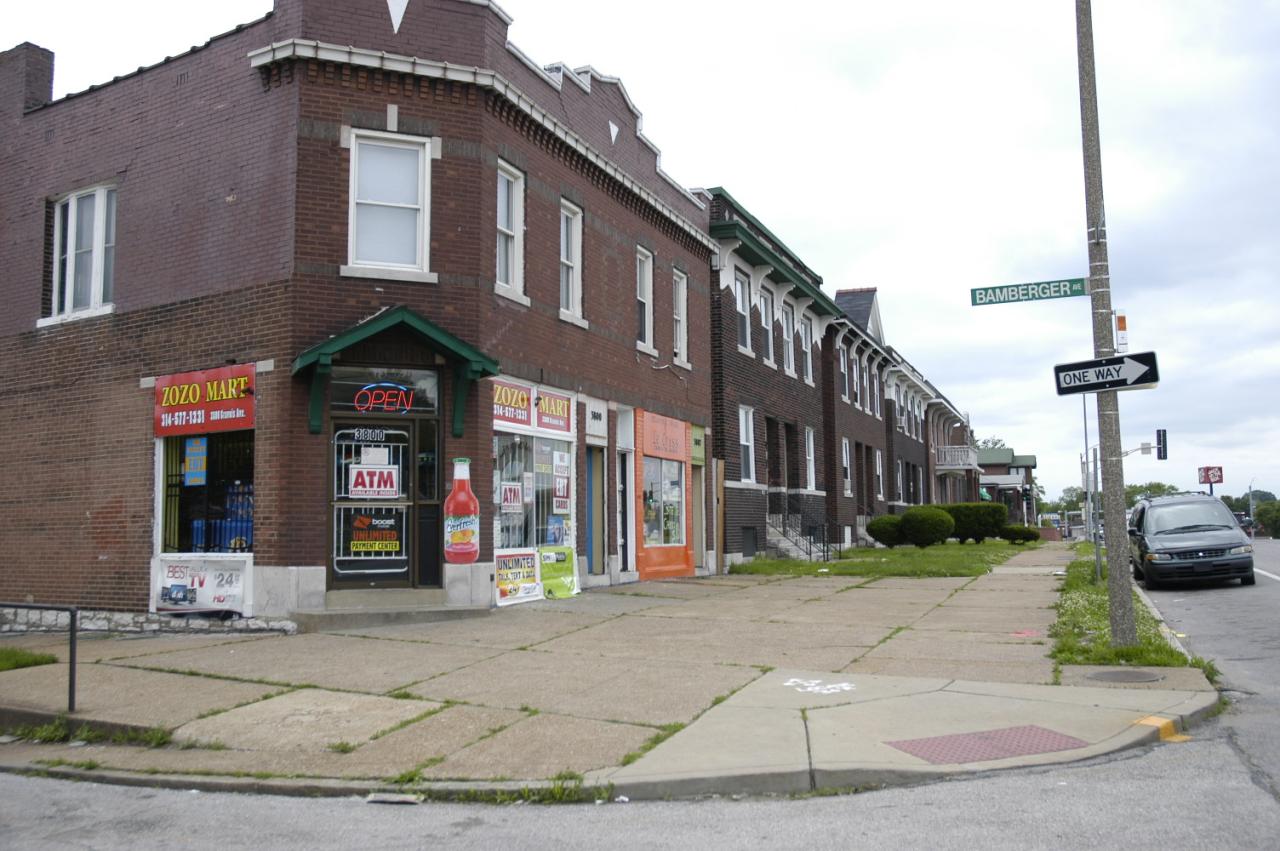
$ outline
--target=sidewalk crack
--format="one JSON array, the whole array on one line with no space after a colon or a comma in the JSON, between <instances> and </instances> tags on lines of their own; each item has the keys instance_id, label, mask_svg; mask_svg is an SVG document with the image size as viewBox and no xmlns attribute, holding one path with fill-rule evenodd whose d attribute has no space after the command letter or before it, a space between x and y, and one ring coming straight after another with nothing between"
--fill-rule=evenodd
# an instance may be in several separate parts
<instances>
[{"instance_id":1,"label":"sidewalk crack","mask_svg":"<svg viewBox=\"0 0 1280 851\"><path fill-rule=\"evenodd\" d=\"M808 766L809 791L816 791L817 787L816 782L816 776L813 759L807 710L803 707L800 711L801 718L804 728L806 744L806 751Z\"/></svg>"}]
</instances>

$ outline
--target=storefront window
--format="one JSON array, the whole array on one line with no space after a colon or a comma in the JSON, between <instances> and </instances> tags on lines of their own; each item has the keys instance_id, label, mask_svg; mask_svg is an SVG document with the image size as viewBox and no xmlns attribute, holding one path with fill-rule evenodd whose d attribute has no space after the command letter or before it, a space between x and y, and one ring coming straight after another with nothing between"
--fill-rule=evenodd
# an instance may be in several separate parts
<instances>
[{"instance_id":1,"label":"storefront window","mask_svg":"<svg viewBox=\"0 0 1280 851\"><path fill-rule=\"evenodd\" d=\"M242 430L199 435L164 437L164 490L162 552L196 553L201 552L253 552L254 460L254 431Z\"/></svg>"},{"instance_id":2,"label":"storefront window","mask_svg":"<svg viewBox=\"0 0 1280 851\"><path fill-rule=\"evenodd\" d=\"M643 459L644 471L643 497L644 501L644 537L646 545L684 544L683 467L681 462L647 457Z\"/></svg>"},{"instance_id":3,"label":"storefront window","mask_svg":"<svg viewBox=\"0 0 1280 851\"><path fill-rule=\"evenodd\" d=\"M566 441L509 434L497 434L494 438L495 456L493 483L497 522L495 548L512 549L572 545L571 521L572 507L570 480L572 475L572 444Z\"/></svg>"}]
</instances>

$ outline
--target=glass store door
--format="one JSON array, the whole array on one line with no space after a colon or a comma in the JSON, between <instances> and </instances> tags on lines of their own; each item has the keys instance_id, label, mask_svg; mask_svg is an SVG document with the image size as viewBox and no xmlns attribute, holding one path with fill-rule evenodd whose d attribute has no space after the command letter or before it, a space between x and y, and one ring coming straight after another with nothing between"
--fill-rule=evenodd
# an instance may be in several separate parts
<instances>
[{"instance_id":1,"label":"glass store door","mask_svg":"<svg viewBox=\"0 0 1280 851\"><path fill-rule=\"evenodd\" d=\"M412 551L410 536L413 508L411 453L411 431L401 427L394 428L371 424L358 426L337 424L333 439L332 513L333 519L333 540L331 588L404 587L411 584Z\"/></svg>"}]
</instances>

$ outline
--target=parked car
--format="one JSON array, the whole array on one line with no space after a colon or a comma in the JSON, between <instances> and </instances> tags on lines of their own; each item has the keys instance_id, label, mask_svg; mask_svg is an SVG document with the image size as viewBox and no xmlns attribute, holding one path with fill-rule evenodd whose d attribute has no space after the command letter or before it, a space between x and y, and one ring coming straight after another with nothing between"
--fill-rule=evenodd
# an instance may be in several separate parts
<instances>
[{"instance_id":1,"label":"parked car","mask_svg":"<svg viewBox=\"0 0 1280 851\"><path fill-rule=\"evenodd\" d=\"M1186 493L1167 496L1143 498L1135 505L1129 530L1130 561L1135 579L1142 580L1149 590L1168 582L1239 578L1242 585L1255 585L1251 542L1232 513L1219 498L1199 493Z\"/></svg>"}]
</instances>

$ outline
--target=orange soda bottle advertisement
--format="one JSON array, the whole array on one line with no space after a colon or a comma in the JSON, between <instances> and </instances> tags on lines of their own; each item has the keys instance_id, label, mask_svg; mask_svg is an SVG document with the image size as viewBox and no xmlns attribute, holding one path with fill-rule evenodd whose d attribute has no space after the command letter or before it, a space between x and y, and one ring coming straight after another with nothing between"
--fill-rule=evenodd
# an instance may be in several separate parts
<instances>
[{"instance_id":1,"label":"orange soda bottle advertisement","mask_svg":"<svg viewBox=\"0 0 1280 851\"><path fill-rule=\"evenodd\" d=\"M444 558L448 563L462 564L475 562L479 552L479 501L471 489L469 469L470 458L455 458L453 479L451 489L444 503Z\"/></svg>"}]
</instances>

